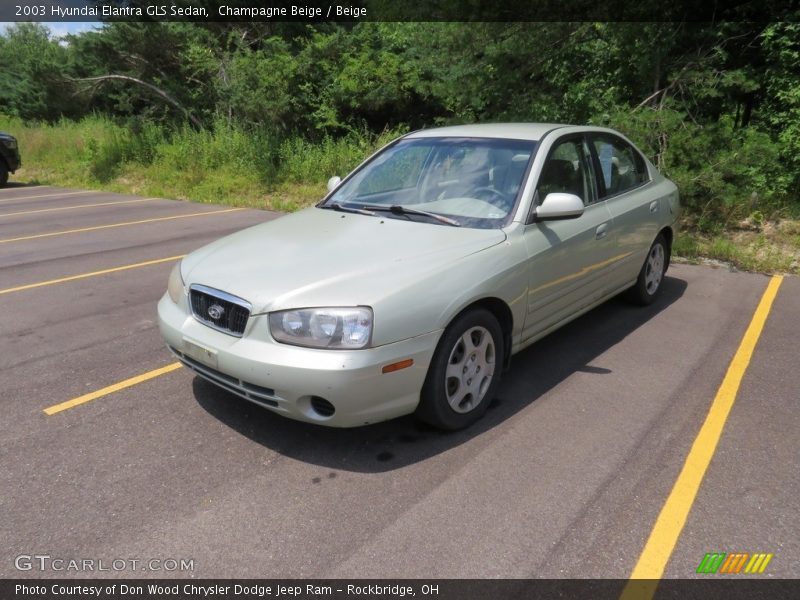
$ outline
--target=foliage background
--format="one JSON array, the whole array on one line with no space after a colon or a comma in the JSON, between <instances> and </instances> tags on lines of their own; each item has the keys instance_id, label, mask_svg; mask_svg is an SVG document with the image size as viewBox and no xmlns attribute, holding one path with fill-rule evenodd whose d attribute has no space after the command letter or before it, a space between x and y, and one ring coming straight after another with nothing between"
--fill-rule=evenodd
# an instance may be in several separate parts
<instances>
[{"instance_id":1,"label":"foliage background","mask_svg":"<svg viewBox=\"0 0 800 600\"><path fill-rule=\"evenodd\" d=\"M330 174L346 172L372 150L400 133L423 127L464 122L544 121L609 125L629 135L680 188L690 227L709 237L743 222L758 230L766 223L800 214L800 24L796 22L652 23L187 23L108 23L99 29L57 39L41 24L16 24L0 35L0 127L20 136L28 175L43 181L125 189L147 194L292 209L318 199Z\"/></svg>"}]
</instances>

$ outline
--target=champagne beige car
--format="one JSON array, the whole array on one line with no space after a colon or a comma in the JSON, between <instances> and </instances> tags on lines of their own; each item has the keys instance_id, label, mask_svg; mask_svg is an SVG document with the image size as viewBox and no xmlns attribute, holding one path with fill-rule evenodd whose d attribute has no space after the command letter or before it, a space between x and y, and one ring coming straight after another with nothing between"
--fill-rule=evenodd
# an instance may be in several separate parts
<instances>
[{"instance_id":1,"label":"champagne beige car","mask_svg":"<svg viewBox=\"0 0 800 600\"><path fill-rule=\"evenodd\" d=\"M483 415L515 353L622 291L643 306L655 301L664 280L680 211L678 191L625 136L611 129L551 124L480 124L421 130L399 138L369 158L345 178L331 177L328 195L315 206L227 236L186 256L171 272L167 291L158 304L160 330L171 352L189 369L221 388L286 417L336 427L362 426L409 414L443 429L465 428Z\"/></svg>"}]
</instances>

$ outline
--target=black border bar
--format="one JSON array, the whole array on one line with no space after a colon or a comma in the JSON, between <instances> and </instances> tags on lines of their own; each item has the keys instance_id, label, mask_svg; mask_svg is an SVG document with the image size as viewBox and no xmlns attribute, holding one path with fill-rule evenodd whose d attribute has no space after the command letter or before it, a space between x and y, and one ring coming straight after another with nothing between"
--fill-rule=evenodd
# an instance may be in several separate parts
<instances>
[{"instance_id":1,"label":"black border bar","mask_svg":"<svg viewBox=\"0 0 800 600\"><path fill-rule=\"evenodd\" d=\"M299 0L293 1L229 0L4 0L0 5L0 21L71 22L112 21L116 20L140 22L157 21L230 22L266 21L287 22L428 21L452 22L461 21L504 22L536 21L671 22L711 22L734 21L745 22L800 21L800 0L416 0L409 2L401 0Z\"/></svg>"},{"instance_id":2,"label":"black border bar","mask_svg":"<svg viewBox=\"0 0 800 600\"><path fill-rule=\"evenodd\" d=\"M57 600L87 598L102 600L253 600L362 600L418 598L437 600L533 600L538 599L617 600L628 582L620 579L517 579L465 580L443 579L365 580L317 579L313 580L265 579L187 579L175 580L117 579L2 579L0 583L0 597L4 600ZM637 579L644 589L653 587L647 583L658 583L653 600L779 600L797 597L800 580L761 578L724 577L714 575L696 579L667 579L656 582ZM650 598L650 592L643 593L642 597Z\"/></svg>"}]
</instances>

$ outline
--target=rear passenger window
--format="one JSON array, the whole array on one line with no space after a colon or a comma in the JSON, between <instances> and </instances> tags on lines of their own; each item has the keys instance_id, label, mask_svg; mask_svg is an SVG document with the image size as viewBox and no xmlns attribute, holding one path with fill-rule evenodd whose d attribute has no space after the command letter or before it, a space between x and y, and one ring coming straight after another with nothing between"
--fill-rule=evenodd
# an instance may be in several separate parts
<instances>
[{"instance_id":1,"label":"rear passenger window","mask_svg":"<svg viewBox=\"0 0 800 600\"><path fill-rule=\"evenodd\" d=\"M623 140L612 136L602 136L594 138L593 142L600 166L600 178L608 196L618 194L647 182L649 178L645 163L640 154Z\"/></svg>"}]
</instances>

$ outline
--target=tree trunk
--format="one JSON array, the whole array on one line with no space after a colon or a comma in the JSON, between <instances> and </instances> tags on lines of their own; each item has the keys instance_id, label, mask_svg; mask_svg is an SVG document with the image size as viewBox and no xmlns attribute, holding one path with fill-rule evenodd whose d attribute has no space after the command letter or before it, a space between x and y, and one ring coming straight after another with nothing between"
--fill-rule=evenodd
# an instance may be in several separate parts
<instances>
[{"instance_id":1,"label":"tree trunk","mask_svg":"<svg viewBox=\"0 0 800 600\"><path fill-rule=\"evenodd\" d=\"M750 93L745 96L745 100L744 111L742 117L741 126L745 127L749 126L755 101L755 94Z\"/></svg>"},{"instance_id":2,"label":"tree trunk","mask_svg":"<svg viewBox=\"0 0 800 600\"><path fill-rule=\"evenodd\" d=\"M202 123L187 109L175 99L166 92L152 84L131 76L114 74L84 78L70 79L73 81L102 83L102 82L112 80L118 80L130 82L144 87L153 92L178 109L199 129L203 128Z\"/></svg>"}]
</instances>

